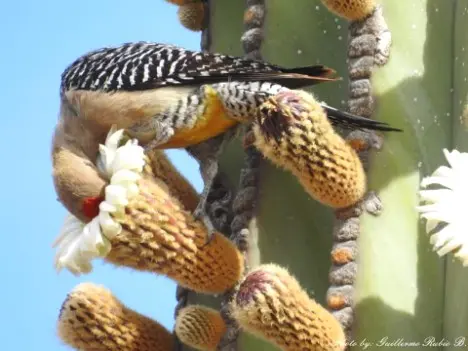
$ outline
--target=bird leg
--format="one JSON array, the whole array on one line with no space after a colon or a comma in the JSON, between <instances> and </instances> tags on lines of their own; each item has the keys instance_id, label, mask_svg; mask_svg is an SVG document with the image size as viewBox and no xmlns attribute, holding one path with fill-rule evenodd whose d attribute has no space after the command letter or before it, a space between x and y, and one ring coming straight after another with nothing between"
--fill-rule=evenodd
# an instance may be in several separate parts
<instances>
[{"instance_id":1,"label":"bird leg","mask_svg":"<svg viewBox=\"0 0 468 351\"><path fill-rule=\"evenodd\" d=\"M218 171L217 148L212 146L209 139L208 141L187 148L187 151L199 161L200 165L200 170L204 183L204 187L200 196L199 202L193 213L195 218L202 221L206 227L208 235L207 244L211 241L216 230L205 210L208 195ZM145 146L145 150L148 151L153 149L168 142L175 133L173 128L166 126L155 118L138 123L130 127L127 131L129 135L136 137L141 140L141 138L146 138L149 131L153 131L154 136Z\"/></svg>"},{"instance_id":2,"label":"bird leg","mask_svg":"<svg viewBox=\"0 0 468 351\"><path fill-rule=\"evenodd\" d=\"M204 186L202 191L200 195L200 199L198 204L193 213L194 218L202 221L206 227L207 233L207 245L211 240L216 230L206 210L207 200L215 178L218 173L219 164L217 159L210 158L205 160L200 166L201 175L204 182Z\"/></svg>"},{"instance_id":3,"label":"bird leg","mask_svg":"<svg viewBox=\"0 0 468 351\"><path fill-rule=\"evenodd\" d=\"M194 217L201 220L205 225L208 233L207 240L207 244L210 242L216 229L208 215L206 210L207 200L215 178L218 173L219 165L218 160L226 145L233 137L236 131L236 127L218 136L198 144L186 148L187 152L199 162L201 175L204 182L204 186L200 196L199 202L193 213Z\"/></svg>"}]
</instances>

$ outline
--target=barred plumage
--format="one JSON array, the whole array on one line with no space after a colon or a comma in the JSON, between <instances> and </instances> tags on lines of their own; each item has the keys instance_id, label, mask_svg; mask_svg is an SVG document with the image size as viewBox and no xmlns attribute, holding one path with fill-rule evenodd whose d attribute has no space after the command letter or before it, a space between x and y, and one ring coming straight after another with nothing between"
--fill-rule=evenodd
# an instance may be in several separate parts
<instances>
[{"instance_id":1,"label":"barred plumage","mask_svg":"<svg viewBox=\"0 0 468 351\"><path fill-rule=\"evenodd\" d=\"M230 80L250 81L271 79L272 83L278 80L292 78L299 80L297 74L313 76L318 80L334 80L325 76L334 73L331 69L321 66L315 66L293 69L287 69L264 62L226 55L188 50L172 45L147 42L137 42L135 43L126 43L118 47L108 47L93 51L79 58L66 69L62 75L61 93L74 89L111 91L120 90L128 91L152 89L165 86L213 84ZM293 74L289 77L277 75L280 73ZM313 80L309 77L308 84L313 84Z\"/></svg>"},{"instance_id":2,"label":"barred plumage","mask_svg":"<svg viewBox=\"0 0 468 351\"><path fill-rule=\"evenodd\" d=\"M71 213L83 221L89 220L82 206L84 199L98 197L103 185L98 173L91 167L99 146L112 126L124 130L148 149L187 148L215 137L231 129L240 123L251 122L255 117L258 107L267 99L281 90L296 89L328 81L334 81L332 69L319 65L306 67L286 68L260 61L220 54L186 50L177 46L147 42L125 43L118 47L95 50L79 58L63 72L60 91L61 97L61 115L54 139L54 182L60 199ZM332 124L352 129L397 130L384 123L345 113L322 104ZM194 212L199 213L204 201L202 196L201 204ZM75 177L78 171L83 172L82 177ZM82 160L85 167L77 166Z\"/></svg>"},{"instance_id":3,"label":"barred plumage","mask_svg":"<svg viewBox=\"0 0 468 351\"><path fill-rule=\"evenodd\" d=\"M332 69L325 66L319 65L305 67L287 68L261 61L221 54L187 50L175 45L147 42L126 43L117 47L108 47L92 51L82 56L69 66L62 74L61 91L62 95L69 91L130 92L152 90L165 87L199 87L203 85L214 85L219 83L244 82L248 83L257 82L267 82L271 84L277 84L290 89L296 89L324 82L337 80ZM388 131L399 130L391 127L384 123L345 113L328 106L324 105L328 115L333 124L351 129L361 128ZM235 89L233 98L239 100L239 89Z\"/></svg>"},{"instance_id":4,"label":"barred plumage","mask_svg":"<svg viewBox=\"0 0 468 351\"><path fill-rule=\"evenodd\" d=\"M197 122L197 119L205 113L206 107L206 98L209 94L208 90L212 88L229 112L231 117L241 119L241 118L255 113L255 109L265 101L270 95L274 95L285 89L280 85L267 82L232 82L230 83L221 83L210 86L204 85L200 89L194 90L193 94L189 95L183 100L179 100L178 104L171 106L159 116L158 120L162 122L167 122L176 128L193 128Z\"/></svg>"}]
</instances>

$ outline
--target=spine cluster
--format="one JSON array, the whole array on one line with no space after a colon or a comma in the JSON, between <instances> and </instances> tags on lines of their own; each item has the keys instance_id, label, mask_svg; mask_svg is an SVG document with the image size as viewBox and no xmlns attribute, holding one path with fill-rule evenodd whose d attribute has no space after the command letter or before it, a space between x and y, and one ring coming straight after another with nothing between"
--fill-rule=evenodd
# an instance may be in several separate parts
<instances>
[{"instance_id":1,"label":"spine cluster","mask_svg":"<svg viewBox=\"0 0 468 351\"><path fill-rule=\"evenodd\" d=\"M198 350L207 351L215 351L222 337L226 330L226 326L224 321L219 312L213 309L203 306L193 305L184 308L180 311L175 324L175 332L181 342L189 346Z\"/></svg>"},{"instance_id":2,"label":"spine cluster","mask_svg":"<svg viewBox=\"0 0 468 351\"><path fill-rule=\"evenodd\" d=\"M273 264L259 266L248 274L242 282L231 306L233 316L244 330L267 340L285 351L336 351L343 350L345 346L345 336L339 323L327 310L310 298L294 277L283 268Z\"/></svg>"},{"instance_id":3,"label":"spine cluster","mask_svg":"<svg viewBox=\"0 0 468 351\"><path fill-rule=\"evenodd\" d=\"M180 201L186 211L193 212L198 204L199 198L198 194L194 188L189 182L176 168L168 158L163 150L154 149L147 152L146 154L149 160L149 164L153 172L154 176L164 182L171 191L172 195Z\"/></svg>"},{"instance_id":4,"label":"spine cluster","mask_svg":"<svg viewBox=\"0 0 468 351\"><path fill-rule=\"evenodd\" d=\"M122 232L111 240L112 249L105 259L116 265L130 267L136 270L153 272L165 275L175 280L182 286L198 292L215 294L222 293L235 285L242 275L243 269L243 259L241 254L231 241L219 233L215 233L213 240L206 246L206 228L200 221L196 221L192 216L171 193L166 184L154 177L151 168L148 164L144 169L144 175L138 184L140 193L127 204L126 215L115 219L122 225Z\"/></svg>"},{"instance_id":5,"label":"spine cluster","mask_svg":"<svg viewBox=\"0 0 468 351\"><path fill-rule=\"evenodd\" d=\"M324 5L332 12L337 15L352 21L356 20L360 20L371 14L374 9L376 5L374 0L321 0Z\"/></svg>"},{"instance_id":6,"label":"spine cluster","mask_svg":"<svg viewBox=\"0 0 468 351\"><path fill-rule=\"evenodd\" d=\"M57 327L59 336L64 343L78 350L87 351L172 351L174 343L172 334L165 328L157 322L126 307L108 290L103 287L88 283L82 283L69 293L60 310Z\"/></svg>"},{"instance_id":7,"label":"spine cluster","mask_svg":"<svg viewBox=\"0 0 468 351\"><path fill-rule=\"evenodd\" d=\"M297 177L309 194L318 200L334 208L345 209L358 203L364 196L366 189L366 177L361 161L353 148L335 132L319 103L314 100L312 96L304 92L288 92L278 94L265 103L262 107L253 129L255 143L262 153L276 164L289 170ZM359 218L349 219L337 223L334 233L334 243L331 255L332 259L332 268L329 275L330 285L327 295L327 305L346 331L350 331L353 320L352 297L354 290L353 285L356 277L357 237L359 230Z\"/></svg>"},{"instance_id":8,"label":"spine cluster","mask_svg":"<svg viewBox=\"0 0 468 351\"><path fill-rule=\"evenodd\" d=\"M190 30L195 32L202 31L204 27L204 23L207 11L206 10L206 0L166 0L169 2L178 6L178 18L180 23L186 28Z\"/></svg>"},{"instance_id":9,"label":"spine cluster","mask_svg":"<svg viewBox=\"0 0 468 351\"><path fill-rule=\"evenodd\" d=\"M225 185L226 183L221 174L218 174L215 178L207 200L207 206L206 210L209 217L213 224L221 233L225 233L226 224L219 223L219 221L226 220L226 213L229 213L228 207L231 193L229 188ZM201 50L205 52L209 51L211 43L211 39L209 21L209 0L205 0L204 5L205 14L204 16L201 37ZM177 320L180 311L188 305L188 301L191 294L190 290L178 284L176 292L176 298L177 304L174 312L174 316ZM181 351L183 346L180 340L176 337L176 344L173 351ZM196 201L189 210L193 213L200 199L197 195ZM206 161L200 158L200 170L207 166ZM225 193L227 200L223 201Z\"/></svg>"},{"instance_id":10,"label":"spine cluster","mask_svg":"<svg viewBox=\"0 0 468 351\"><path fill-rule=\"evenodd\" d=\"M232 202L232 193L223 174L219 172L209 194L206 209L216 229L230 237L216 233L210 242L206 244L207 228L191 214L197 206L199 198L195 190L170 162L163 151L151 151L145 156L145 164L136 184L134 196L125 200L124 210L111 216L120 230L108 238L112 248L104 259L116 265L165 275L178 282L175 333L170 332L158 323L126 307L106 289L89 283L80 284L67 297L61 308L58 323L58 334L63 341L74 348L86 351L120 350L125 351L167 351L181 348L179 341L198 350L237 351L237 343L240 330L259 336L285 351L343 351L350 334L353 321L353 293L357 267L360 204L366 192L366 177L362 161L368 156L366 150L358 154L352 146L361 134L347 136L354 142L347 142L334 131L321 105L309 94L303 91L282 91L269 99L261 106L248 133L254 141L245 146L246 155L236 196ZM275 164L292 172L311 196L325 204L339 210L333 233L334 242L331 254L332 267L329 275L330 287L327 293L327 310L308 296L298 282L286 269L273 264L263 265L250 271L247 258L251 237L256 235L255 216L261 155L258 150ZM391 39L379 6L371 0L321 0L331 11L351 21L348 53L350 82L349 111L369 118L374 109L370 78L374 65L384 65L388 58ZM246 0L247 6L244 15L245 32L241 38L246 57L260 60L266 6L264 0ZM202 51L208 51L210 44L208 0L167 0L179 6L178 15L181 23L190 30L202 31ZM223 294L220 312L200 305L187 306L190 291L211 294Z\"/></svg>"},{"instance_id":11,"label":"spine cluster","mask_svg":"<svg viewBox=\"0 0 468 351\"><path fill-rule=\"evenodd\" d=\"M237 193L233 203L233 219L231 223L231 239L237 246L244 256L245 272L248 268L247 255L248 255L250 238L259 234L252 232L257 230L254 219L255 218L256 202L258 191L259 169L261 160L261 156L254 146L250 145L245 148L245 154L244 165L242 169ZM263 39L263 27L265 15L265 4L264 0L246 0L246 9L244 13L244 25L245 31L242 36L241 41L246 58L261 60L261 54L260 50ZM237 323L230 314L229 303L235 293L235 289L226 293L222 301L221 313L226 323L227 329L220 343L219 349L223 351L237 351L237 345L239 333Z\"/></svg>"},{"instance_id":12,"label":"spine cluster","mask_svg":"<svg viewBox=\"0 0 468 351\"><path fill-rule=\"evenodd\" d=\"M382 8L373 1L361 0L321 0L332 12L351 21L349 27L348 56L349 90L348 110L352 113L370 118L375 108L375 102L372 92L371 77L375 66L382 66L388 61L391 43L391 35L382 14ZM352 336L352 328L354 317L354 303L353 299L357 270L358 246L357 242L360 232L360 215L362 211L359 205L344 211L337 211L333 235L334 242L331 254L331 260L332 264L329 276L330 286L327 293L327 304L333 315L339 320L345 331L349 340ZM372 133L365 134L356 130L348 135L348 140L353 140L350 144L359 145L359 156L365 167L368 163L368 148L373 147L381 147L382 142ZM377 197L368 196L367 202L373 202L366 205L366 209L374 209L373 213L378 214L381 209L381 205Z\"/></svg>"},{"instance_id":13,"label":"spine cluster","mask_svg":"<svg viewBox=\"0 0 468 351\"><path fill-rule=\"evenodd\" d=\"M259 112L253 127L256 147L269 159L275 164L292 172L310 195L319 201L334 208L345 208L351 206L360 201L366 191L366 179L361 162L355 151L335 132L322 107L310 94L303 91L288 91L279 93L268 100L260 107Z\"/></svg>"}]
</instances>

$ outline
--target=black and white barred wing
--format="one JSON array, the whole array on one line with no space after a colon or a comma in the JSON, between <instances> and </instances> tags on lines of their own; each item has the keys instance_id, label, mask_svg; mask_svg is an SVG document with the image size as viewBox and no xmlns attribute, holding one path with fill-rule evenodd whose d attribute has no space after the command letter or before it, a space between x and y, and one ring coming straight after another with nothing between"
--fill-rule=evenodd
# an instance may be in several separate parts
<instances>
[{"instance_id":1,"label":"black and white barred wing","mask_svg":"<svg viewBox=\"0 0 468 351\"><path fill-rule=\"evenodd\" d=\"M296 88L334 79L329 77L335 71L323 66L314 66L289 69L263 62L226 55L185 50L175 46L155 43L139 42L126 44L113 48L105 48L91 52L79 58L66 69L62 76L61 92L75 89L112 91L121 90L131 91L153 89L166 86L211 84L232 81L267 81L280 84L290 88Z\"/></svg>"}]
</instances>

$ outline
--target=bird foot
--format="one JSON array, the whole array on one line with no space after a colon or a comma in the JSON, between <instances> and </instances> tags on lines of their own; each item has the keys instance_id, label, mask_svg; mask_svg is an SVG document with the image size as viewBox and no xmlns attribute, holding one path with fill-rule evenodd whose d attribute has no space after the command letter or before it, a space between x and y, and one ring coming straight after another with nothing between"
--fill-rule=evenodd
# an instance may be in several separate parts
<instances>
[{"instance_id":1,"label":"bird foot","mask_svg":"<svg viewBox=\"0 0 468 351\"><path fill-rule=\"evenodd\" d=\"M194 218L197 220L203 221L202 222L206 228L206 241L204 245L205 246L210 244L213 238L216 231L216 230L211 220L208 215L207 215L205 210L206 200L201 200L197 206L193 213Z\"/></svg>"},{"instance_id":2,"label":"bird foot","mask_svg":"<svg viewBox=\"0 0 468 351\"><path fill-rule=\"evenodd\" d=\"M126 132L130 137L135 138L141 143L145 144L145 151L151 151L152 149L159 148L170 140L175 134L175 130L169 125L154 118L147 120L138 122L131 126L126 129Z\"/></svg>"}]
</instances>

